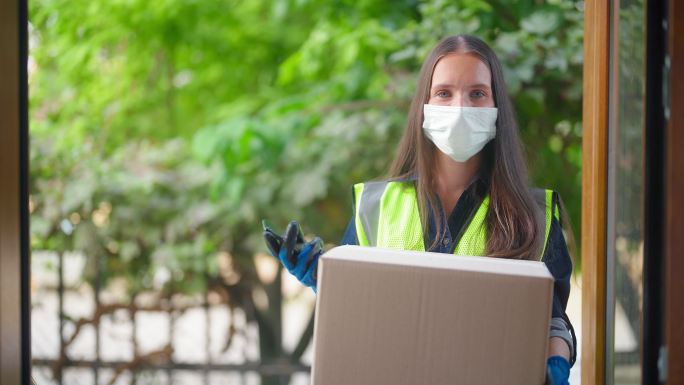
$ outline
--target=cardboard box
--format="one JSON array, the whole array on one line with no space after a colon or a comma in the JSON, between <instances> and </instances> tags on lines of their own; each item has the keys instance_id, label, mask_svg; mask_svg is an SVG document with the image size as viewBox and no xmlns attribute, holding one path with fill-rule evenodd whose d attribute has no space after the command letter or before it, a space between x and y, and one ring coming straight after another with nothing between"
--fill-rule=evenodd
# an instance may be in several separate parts
<instances>
[{"instance_id":1,"label":"cardboard box","mask_svg":"<svg viewBox=\"0 0 684 385\"><path fill-rule=\"evenodd\" d=\"M479 257L464 257L434 253L389 250L356 246L343 246L332 249L322 256L318 268L318 292L316 305L312 383L316 385L361 384L454 384L521 385L544 384L552 298L553 278L543 263Z\"/></svg>"}]
</instances>

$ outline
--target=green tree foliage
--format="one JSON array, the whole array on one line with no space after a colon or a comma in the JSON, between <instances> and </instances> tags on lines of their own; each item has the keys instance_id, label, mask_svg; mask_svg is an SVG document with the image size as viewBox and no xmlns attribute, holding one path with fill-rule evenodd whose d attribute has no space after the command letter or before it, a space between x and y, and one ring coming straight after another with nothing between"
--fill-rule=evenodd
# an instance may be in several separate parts
<instances>
[{"instance_id":1,"label":"green tree foliage","mask_svg":"<svg viewBox=\"0 0 684 385\"><path fill-rule=\"evenodd\" d=\"M534 184L559 190L567 205L571 220L578 225L580 209L582 13L574 1L394 0L253 0L247 1L143 0L35 0L30 3L31 66L30 71L31 125L32 247L57 251L80 250L103 262L105 279L125 277L132 295L145 290L160 289L193 293L222 278L215 266L217 253L228 252L238 275L248 291L261 284L256 280L253 254L264 251L259 222L264 217L280 229L292 218L300 220L306 232L317 234L330 243L338 242L351 215L351 184L383 176L395 153L422 60L438 40L448 34L475 33L490 43L501 59L528 152ZM247 306L250 295L235 301L235 306ZM155 279L161 270L168 271L168 279Z\"/></svg>"},{"instance_id":2,"label":"green tree foliage","mask_svg":"<svg viewBox=\"0 0 684 385\"><path fill-rule=\"evenodd\" d=\"M258 214L284 224L289 217L302 218L309 228L335 243L350 217L350 185L355 182L382 176L386 170L400 136L420 65L431 47L443 36L459 33L476 34L489 41L503 62L510 94L516 107L522 134L527 147L534 184L559 190L567 203L572 222L579 223L579 196L581 156L581 103L582 15L571 2L550 2L540 7L534 2L521 2L515 7L483 1L434 1L407 5L416 17L400 23L391 23L356 8L350 17L320 21L297 51L279 66L279 75L273 88L278 97L248 113L203 129L194 138L194 152L208 163L221 158L225 175L218 183L219 189L231 195L241 205L251 205ZM250 159L249 166L235 158L236 153Z\"/></svg>"}]
</instances>

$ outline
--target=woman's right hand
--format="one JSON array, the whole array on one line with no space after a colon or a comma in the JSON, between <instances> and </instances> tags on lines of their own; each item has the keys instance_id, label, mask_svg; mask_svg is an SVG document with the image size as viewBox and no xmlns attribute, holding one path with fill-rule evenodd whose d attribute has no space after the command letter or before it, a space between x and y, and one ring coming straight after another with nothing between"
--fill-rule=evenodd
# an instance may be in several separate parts
<instances>
[{"instance_id":1,"label":"woman's right hand","mask_svg":"<svg viewBox=\"0 0 684 385\"><path fill-rule=\"evenodd\" d=\"M280 236L268 227L264 227L263 234L267 245L272 255L280 260L281 264L304 285L311 287L316 292L316 279L317 263L320 256L323 252L323 242L319 237L315 237L311 242L304 242L303 234L297 222L293 220L289 224L283 236Z\"/></svg>"}]
</instances>

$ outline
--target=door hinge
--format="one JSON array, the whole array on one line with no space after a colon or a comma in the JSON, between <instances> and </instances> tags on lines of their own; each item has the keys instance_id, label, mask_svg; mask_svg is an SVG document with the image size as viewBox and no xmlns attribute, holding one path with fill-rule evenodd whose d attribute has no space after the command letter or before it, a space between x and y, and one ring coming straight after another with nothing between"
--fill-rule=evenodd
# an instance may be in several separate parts
<instances>
[{"instance_id":1,"label":"door hinge","mask_svg":"<svg viewBox=\"0 0 684 385\"><path fill-rule=\"evenodd\" d=\"M658 363L657 362L658 368L658 375L660 383L665 383L667 379L667 373L668 357L667 346L661 346L659 350Z\"/></svg>"},{"instance_id":2,"label":"door hinge","mask_svg":"<svg viewBox=\"0 0 684 385\"><path fill-rule=\"evenodd\" d=\"M663 109L665 120L670 120L670 109L671 105L670 90L670 83L671 61L670 56L666 55L664 59L662 79L663 82L662 87Z\"/></svg>"},{"instance_id":3,"label":"door hinge","mask_svg":"<svg viewBox=\"0 0 684 385\"><path fill-rule=\"evenodd\" d=\"M666 53L664 59L662 73L662 93L663 113L666 121L670 120L671 108L670 85L671 60L670 55ZM668 36L668 19L662 20L663 36Z\"/></svg>"}]
</instances>

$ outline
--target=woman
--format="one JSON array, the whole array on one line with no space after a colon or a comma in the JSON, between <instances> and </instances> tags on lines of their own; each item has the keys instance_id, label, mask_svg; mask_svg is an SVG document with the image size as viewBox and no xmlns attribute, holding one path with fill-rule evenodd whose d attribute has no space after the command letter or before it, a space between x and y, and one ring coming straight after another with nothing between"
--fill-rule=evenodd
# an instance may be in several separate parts
<instances>
[{"instance_id":1,"label":"woman","mask_svg":"<svg viewBox=\"0 0 684 385\"><path fill-rule=\"evenodd\" d=\"M411 250L424 250L462 255L475 255L544 261L555 278L553 307L547 368L555 384L567 384L571 362L575 360L575 337L565 311L569 294L572 264L562 232L558 195L549 190L532 190L528 187L526 169L513 110L507 94L500 63L491 49L481 40L473 36L461 35L445 38L435 47L422 66L417 90L410 108L407 125L387 180L356 184L354 188L355 213L341 243ZM318 257L322 254L320 238L305 244L297 223L292 221L282 238L266 230L265 236L272 253L304 284L315 289L315 274Z\"/></svg>"}]
</instances>

